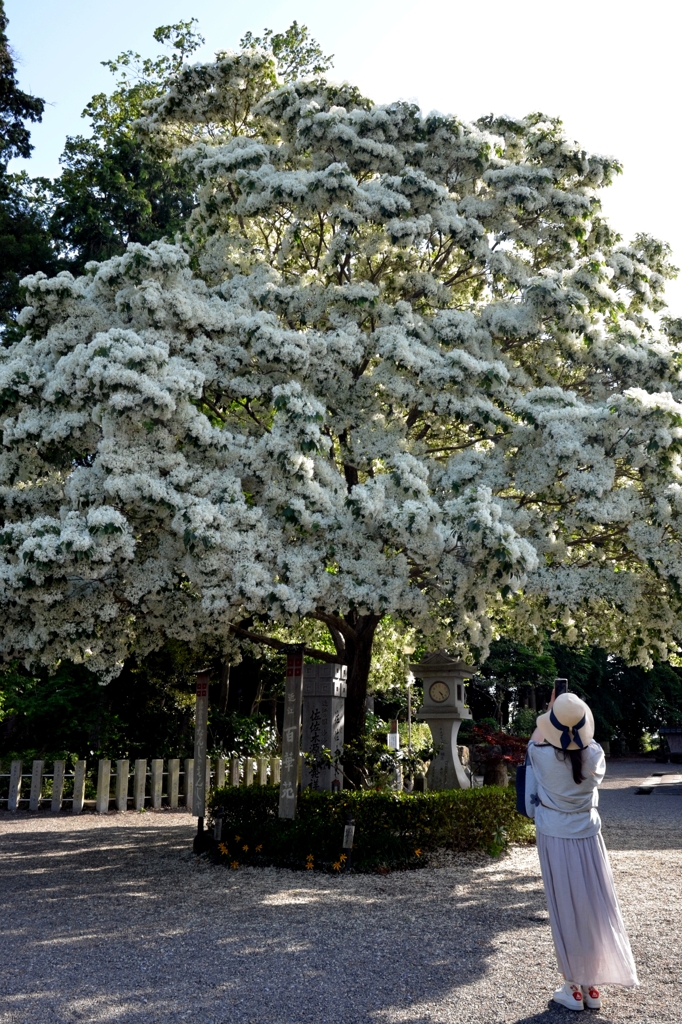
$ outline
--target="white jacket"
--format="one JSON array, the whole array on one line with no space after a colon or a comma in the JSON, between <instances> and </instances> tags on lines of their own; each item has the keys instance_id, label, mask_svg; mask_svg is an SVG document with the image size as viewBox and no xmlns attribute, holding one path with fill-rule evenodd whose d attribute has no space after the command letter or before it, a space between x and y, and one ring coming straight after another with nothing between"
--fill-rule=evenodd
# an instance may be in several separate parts
<instances>
[{"instance_id":1,"label":"white jacket","mask_svg":"<svg viewBox=\"0 0 682 1024\"><path fill-rule=\"evenodd\" d=\"M539 802L536 807L535 822L537 831L549 836L560 838L582 839L595 835L601 830L601 821L598 811L598 787L605 776L605 757L601 746L593 740L582 751L582 768L583 782L579 784L574 783L571 762L567 756L565 762L552 746L531 741L528 748L529 758L535 773Z\"/></svg>"}]
</instances>

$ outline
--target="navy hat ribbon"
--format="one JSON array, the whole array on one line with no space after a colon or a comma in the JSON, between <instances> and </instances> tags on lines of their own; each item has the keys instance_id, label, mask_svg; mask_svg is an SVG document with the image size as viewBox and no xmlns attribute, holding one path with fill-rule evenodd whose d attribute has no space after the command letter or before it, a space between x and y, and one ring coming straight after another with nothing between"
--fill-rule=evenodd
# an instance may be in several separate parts
<instances>
[{"instance_id":1,"label":"navy hat ribbon","mask_svg":"<svg viewBox=\"0 0 682 1024\"><path fill-rule=\"evenodd\" d=\"M571 742L571 738L570 733L573 733L572 739L579 748L585 748L578 731L587 723L585 714L580 721L572 728L561 723L555 716L553 709L551 709L549 717L552 725L561 732L561 736L560 740L562 749L566 750Z\"/></svg>"}]
</instances>

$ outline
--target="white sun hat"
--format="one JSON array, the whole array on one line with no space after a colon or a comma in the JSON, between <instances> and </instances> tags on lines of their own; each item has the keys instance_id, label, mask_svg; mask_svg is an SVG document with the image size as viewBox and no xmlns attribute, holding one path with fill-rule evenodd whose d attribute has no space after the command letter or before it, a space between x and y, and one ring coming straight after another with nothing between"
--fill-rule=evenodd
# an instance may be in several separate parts
<instances>
[{"instance_id":1,"label":"white sun hat","mask_svg":"<svg viewBox=\"0 0 682 1024\"><path fill-rule=\"evenodd\" d=\"M588 705L574 693L567 692L558 696L549 711L537 718L537 726L546 741L556 748L567 750L577 750L586 747L594 736L594 719Z\"/></svg>"}]
</instances>

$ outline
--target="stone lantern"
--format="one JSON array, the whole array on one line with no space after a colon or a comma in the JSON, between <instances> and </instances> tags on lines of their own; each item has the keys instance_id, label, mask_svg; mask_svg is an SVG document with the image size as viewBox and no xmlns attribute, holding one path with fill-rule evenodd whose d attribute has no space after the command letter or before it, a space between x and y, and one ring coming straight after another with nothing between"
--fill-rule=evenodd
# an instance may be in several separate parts
<instances>
[{"instance_id":1,"label":"stone lantern","mask_svg":"<svg viewBox=\"0 0 682 1024\"><path fill-rule=\"evenodd\" d=\"M432 733L434 746L439 749L429 768L427 776L428 787L434 790L470 788L471 783L463 768L458 755L457 736L461 722L472 718L471 712L465 704L465 680L471 677L475 670L462 661L451 657L442 650L427 656L420 664L412 664L409 669L424 682L424 703L417 713L417 717L427 722Z\"/></svg>"}]
</instances>

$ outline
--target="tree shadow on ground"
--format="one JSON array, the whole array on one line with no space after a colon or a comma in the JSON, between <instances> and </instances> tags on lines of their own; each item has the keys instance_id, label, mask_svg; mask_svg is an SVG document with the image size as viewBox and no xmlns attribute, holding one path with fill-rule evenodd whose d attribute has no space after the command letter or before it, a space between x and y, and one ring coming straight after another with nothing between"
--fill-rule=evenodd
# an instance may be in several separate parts
<instances>
[{"instance_id":1,"label":"tree shadow on ground","mask_svg":"<svg viewBox=\"0 0 682 1024\"><path fill-rule=\"evenodd\" d=\"M118 826L113 824L86 831L5 834L0 841L0 938L5 954L0 968L6 1005L22 1020L64 1022L114 1014L117 1024L187 1021L272 1024L352 1024L382 1019L392 1010L410 1014L420 1004L436 1005L448 992L473 984L488 973L490 956L521 933L543 932L547 948L547 917L539 874L514 871L502 859L490 875L488 858L437 874L418 871L387 876L336 877L298 872L210 869L188 856L190 829Z\"/></svg>"},{"instance_id":2,"label":"tree shadow on ground","mask_svg":"<svg viewBox=\"0 0 682 1024\"><path fill-rule=\"evenodd\" d=\"M118 825L112 821L77 831L4 833L0 838L0 943L3 949L0 978L7 1021L59 1024L114 1018L118 1024L393 1024L429 1024L446 1019L466 1024L496 1024L503 1020L529 1024L575 1019L570 1011L545 1006L557 980L543 889L535 860L519 862L466 856L442 872L415 871L390 875L341 877L285 871L209 867L189 855L193 826ZM610 1017L599 1016L603 1024L617 1024Z\"/></svg>"},{"instance_id":3,"label":"tree shadow on ground","mask_svg":"<svg viewBox=\"0 0 682 1024\"><path fill-rule=\"evenodd\" d=\"M561 1024L565 1021L575 1021L575 1012L559 1006L550 1002L546 1010L514 1021L514 1024ZM583 1010L583 1017L579 1019L584 1023L593 1018L601 1024L616 1024L612 1017L604 1015L602 1011Z\"/></svg>"}]
</instances>

